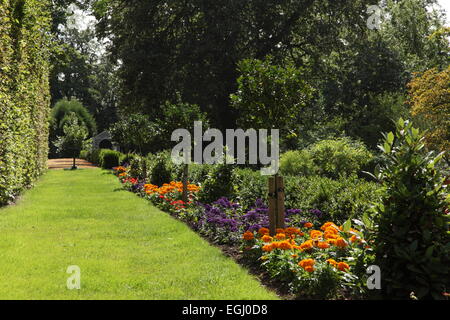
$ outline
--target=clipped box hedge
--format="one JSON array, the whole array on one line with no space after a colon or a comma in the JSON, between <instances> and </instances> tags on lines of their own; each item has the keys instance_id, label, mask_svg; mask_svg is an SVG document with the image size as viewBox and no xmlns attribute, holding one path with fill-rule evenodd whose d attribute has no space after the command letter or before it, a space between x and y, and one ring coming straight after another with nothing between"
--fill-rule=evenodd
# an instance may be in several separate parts
<instances>
[{"instance_id":1,"label":"clipped box hedge","mask_svg":"<svg viewBox=\"0 0 450 320\"><path fill-rule=\"evenodd\" d=\"M37 0L1 0L0 5L0 205L5 204L13 200L22 189L31 185L36 178L45 170L48 152L48 121L50 109L49 74L49 43L50 18L47 1Z\"/></svg>"}]
</instances>

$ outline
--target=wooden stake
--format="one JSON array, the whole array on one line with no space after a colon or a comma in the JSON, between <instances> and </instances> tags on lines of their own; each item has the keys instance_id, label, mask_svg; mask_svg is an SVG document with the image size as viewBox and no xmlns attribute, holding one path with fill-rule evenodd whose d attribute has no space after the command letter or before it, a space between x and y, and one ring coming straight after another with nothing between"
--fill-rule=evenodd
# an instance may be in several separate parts
<instances>
[{"instance_id":1,"label":"wooden stake","mask_svg":"<svg viewBox=\"0 0 450 320\"><path fill-rule=\"evenodd\" d=\"M276 206L277 208L276 189L276 181L275 177L269 177L268 181L269 187L268 202L269 200L269 225L270 235L273 236L276 234L276 229L277 221L276 214L277 216L277 211Z\"/></svg>"},{"instance_id":2,"label":"wooden stake","mask_svg":"<svg viewBox=\"0 0 450 320\"><path fill-rule=\"evenodd\" d=\"M284 182L282 177L276 175L272 177L269 177L269 196L268 194L269 202L269 227L270 233L273 237L276 233L276 228L285 228L285 207L284 200L285 202L284 186Z\"/></svg>"},{"instance_id":3,"label":"wooden stake","mask_svg":"<svg viewBox=\"0 0 450 320\"><path fill-rule=\"evenodd\" d=\"M182 197L182 201L186 203L188 202L188 164L185 164L183 170L183 188Z\"/></svg>"},{"instance_id":4,"label":"wooden stake","mask_svg":"<svg viewBox=\"0 0 450 320\"><path fill-rule=\"evenodd\" d=\"M283 177L279 176L275 176L276 181L277 195L277 220L276 218L277 224L277 228L285 228L285 199L284 186L284 182Z\"/></svg>"}]
</instances>

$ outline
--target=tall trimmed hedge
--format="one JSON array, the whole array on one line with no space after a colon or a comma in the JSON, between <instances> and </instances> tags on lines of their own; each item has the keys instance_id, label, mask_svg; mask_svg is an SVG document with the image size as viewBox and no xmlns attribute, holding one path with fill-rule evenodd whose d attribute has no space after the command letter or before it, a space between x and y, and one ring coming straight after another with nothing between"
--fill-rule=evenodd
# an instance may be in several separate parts
<instances>
[{"instance_id":1,"label":"tall trimmed hedge","mask_svg":"<svg viewBox=\"0 0 450 320\"><path fill-rule=\"evenodd\" d=\"M50 99L48 79L49 69L49 42L50 18L47 0L0 0L0 205L12 200L23 188L28 186L45 170L48 151L48 122L50 107Z\"/></svg>"}]
</instances>

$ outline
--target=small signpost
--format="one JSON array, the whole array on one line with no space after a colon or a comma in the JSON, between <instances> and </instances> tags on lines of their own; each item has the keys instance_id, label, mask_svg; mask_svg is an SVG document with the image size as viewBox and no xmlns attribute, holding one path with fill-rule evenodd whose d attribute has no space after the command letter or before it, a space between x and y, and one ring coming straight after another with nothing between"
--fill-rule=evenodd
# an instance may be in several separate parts
<instances>
[{"instance_id":1,"label":"small signpost","mask_svg":"<svg viewBox=\"0 0 450 320\"><path fill-rule=\"evenodd\" d=\"M284 182L283 177L276 175L269 178L269 192L268 196L269 200L269 225L270 233L272 236L276 234L276 228L285 228L285 207L284 203L285 199L284 186Z\"/></svg>"}]
</instances>

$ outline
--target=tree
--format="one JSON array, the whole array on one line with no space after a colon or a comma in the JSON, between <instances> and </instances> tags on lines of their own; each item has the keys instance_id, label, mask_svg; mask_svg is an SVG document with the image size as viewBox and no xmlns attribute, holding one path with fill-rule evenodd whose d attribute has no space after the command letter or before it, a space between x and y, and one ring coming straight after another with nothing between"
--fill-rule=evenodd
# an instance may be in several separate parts
<instances>
[{"instance_id":1,"label":"tree","mask_svg":"<svg viewBox=\"0 0 450 320\"><path fill-rule=\"evenodd\" d=\"M410 97L409 104L410 102L412 115L425 120L427 131L425 135L426 142L429 147L436 150L445 151L450 150L450 66L440 72L435 68L427 71L422 74L416 74L415 78L408 85ZM450 154L446 153L446 161L450 164Z\"/></svg>"},{"instance_id":2,"label":"tree","mask_svg":"<svg viewBox=\"0 0 450 320\"><path fill-rule=\"evenodd\" d=\"M68 119L68 114L74 113L77 117L80 123L85 126L88 131L88 137L93 137L97 132L95 120L89 112L78 100L74 99L71 100L63 99L56 103L51 112L50 129L50 141L52 142L56 140L58 136L64 135L64 126ZM54 146L50 145L50 153L55 155L56 151Z\"/></svg>"},{"instance_id":3,"label":"tree","mask_svg":"<svg viewBox=\"0 0 450 320\"><path fill-rule=\"evenodd\" d=\"M230 107L229 96L237 90L237 65L240 60L253 58L262 60L268 55L274 55L275 63L282 62L292 56L296 67L306 66L314 72L319 71L317 65L334 50L339 50L345 47L342 40L345 28L360 31L367 21L360 16L372 2L368 0L353 1L273 0L264 1L256 0L243 1L239 0L213 1L196 0L190 1L151 1L141 0L124 2L119 0L97 0L94 6L99 23L98 27L99 35L113 40L109 49L113 61L122 61L118 71L122 83L120 103L121 109L129 113L142 112L154 118L159 116L164 101L172 101L176 92L180 92L184 102L199 105L202 111L207 112L212 126L222 129L235 127L237 111Z\"/></svg>"},{"instance_id":4,"label":"tree","mask_svg":"<svg viewBox=\"0 0 450 320\"><path fill-rule=\"evenodd\" d=\"M232 105L239 113L239 118L238 125L246 129L251 128L271 128L284 130L291 133L295 132L295 122L312 95L313 89L305 82L302 70L298 69L291 65L283 66L274 65L270 58L264 60L250 59L243 60L238 66L241 75L238 79L238 88L236 94L231 94Z\"/></svg>"},{"instance_id":5,"label":"tree","mask_svg":"<svg viewBox=\"0 0 450 320\"><path fill-rule=\"evenodd\" d=\"M64 136L59 136L54 144L56 147L59 154L63 156L69 156L73 158L73 164L72 169L77 169L76 164L76 159L80 154L81 151L87 144L88 131L85 125L81 123L75 113L72 112L67 115L67 118L63 128Z\"/></svg>"}]
</instances>

